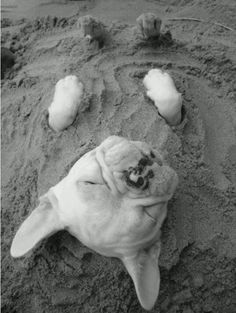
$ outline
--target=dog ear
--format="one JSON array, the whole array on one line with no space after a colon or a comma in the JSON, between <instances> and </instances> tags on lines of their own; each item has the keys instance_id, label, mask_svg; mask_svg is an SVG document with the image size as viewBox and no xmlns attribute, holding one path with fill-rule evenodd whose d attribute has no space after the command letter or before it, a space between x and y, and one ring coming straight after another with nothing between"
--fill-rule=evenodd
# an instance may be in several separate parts
<instances>
[{"instance_id":1,"label":"dog ear","mask_svg":"<svg viewBox=\"0 0 236 313\"><path fill-rule=\"evenodd\" d=\"M158 264L158 260L160 252L160 241L154 245L147 251L141 250L136 256L130 257L124 257L122 260L124 264L134 283L137 295L140 302L143 308L147 310L151 310L154 305L159 293L160 279L160 274Z\"/></svg>"},{"instance_id":2,"label":"dog ear","mask_svg":"<svg viewBox=\"0 0 236 313\"><path fill-rule=\"evenodd\" d=\"M16 258L24 255L28 252L39 242L43 239L64 228L63 223L61 222L57 209L56 211L57 200L54 195L48 196L49 192L39 199L40 202L38 206L21 225L14 238L12 243L10 252L12 256ZM55 198L52 200L52 196Z\"/></svg>"}]
</instances>

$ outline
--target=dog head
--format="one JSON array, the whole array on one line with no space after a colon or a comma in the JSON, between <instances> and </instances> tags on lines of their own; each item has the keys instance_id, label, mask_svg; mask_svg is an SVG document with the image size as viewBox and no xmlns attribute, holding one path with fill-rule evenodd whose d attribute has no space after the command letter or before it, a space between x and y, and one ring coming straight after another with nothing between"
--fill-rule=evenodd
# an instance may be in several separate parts
<instances>
[{"instance_id":1,"label":"dog head","mask_svg":"<svg viewBox=\"0 0 236 313\"><path fill-rule=\"evenodd\" d=\"M104 173L105 173L104 177L107 182L116 185L117 189L122 193L128 192L135 197L158 196L162 196L166 194L173 194L178 182L177 174L175 172L172 168L165 164L164 160L160 153L151 148L148 144L137 141L129 141L124 138L113 136L110 137L101 144L99 152L97 155Z\"/></svg>"}]
</instances>

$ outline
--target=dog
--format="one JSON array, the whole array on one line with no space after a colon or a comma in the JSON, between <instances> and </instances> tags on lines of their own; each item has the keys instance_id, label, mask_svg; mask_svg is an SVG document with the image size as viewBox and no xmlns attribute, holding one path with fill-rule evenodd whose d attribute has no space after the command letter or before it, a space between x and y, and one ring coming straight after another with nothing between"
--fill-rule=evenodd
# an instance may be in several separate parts
<instances>
[{"instance_id":1,"label":"dog","mask_svg":"<svg viewBox=\"0 0 236 313\"><path fill-rule=\"evenodd\" d=\"M43 196L39 200L39 205L22 224L14 237L11 248L11 256L20 257L24 255L43 239L62 229L66 230L87 246L103 256L120 258L133 280L138 298L143 308L150 310L154 305L159 293L160 277L158 262L161 246L160 236L161 232L160 228L167 214L167 202L172 196L178 183L178 177L175 171L165 163L161 155L147 144L139 141L131 141L122 137L110 136L96 148L87 153L75 163L66 177L53 187Z\"/></svg>"}]
</instances>

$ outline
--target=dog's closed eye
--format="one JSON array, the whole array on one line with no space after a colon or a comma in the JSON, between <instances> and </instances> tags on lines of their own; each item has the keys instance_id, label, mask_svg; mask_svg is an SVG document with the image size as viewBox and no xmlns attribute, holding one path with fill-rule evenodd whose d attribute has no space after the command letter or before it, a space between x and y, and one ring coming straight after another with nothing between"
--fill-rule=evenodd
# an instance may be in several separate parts
<instances>
[{"instance_id":1,"label":"dog's closed eye","mask_svg":"<svg viewBox=\"0 0 236 313\"><path fill-rule=\"evenodd\" d=\"M150 166L153 165L153 161L151 159L146 156L145 156L141 159L140 160L138 164L138 166L140 166L144 167L148 165Z\"/></svg>"},{"instance_id":2,"label":"dog's closed eye","mask_svg":"<svg viewBox=\"0 0 236 313\"><path fill-rule=\"evenodd\" d=\"M152 159L156 159L155 160L159 166L162 166L163 164L163 162L161 158L160 159L160 155L159 158L156 154L155 155L153 151L150 152L150 156Z\"/></svg>"}]
</instances>

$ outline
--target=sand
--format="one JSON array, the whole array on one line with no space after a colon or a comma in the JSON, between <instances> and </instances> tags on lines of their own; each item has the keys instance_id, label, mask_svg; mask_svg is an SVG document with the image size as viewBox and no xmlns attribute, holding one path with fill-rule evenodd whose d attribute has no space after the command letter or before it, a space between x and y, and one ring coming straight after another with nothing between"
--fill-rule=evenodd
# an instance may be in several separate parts
<instances>
[{"instance_id":1,"label":"sand","mask_svg":"<svg viewBox=\"0 0 236 313\"><path fill-rule=\"evenodd\" d=\"M144 312L138 302L132 282L120 261L115 259L103 257L90 250L66 232L60 232L45 241L27 257L22 259L12 259L9 254L11 242L20 224L37 204L38 197L65 176L76 160L108 136L114 134L148 142L162 151L167 150L169 163L178 173L180 180L179 186L168 206L168 216L162 228L162 251L160 260L161 282L159 298L152 312L171 313L177 312L192 313L210 312L231 313L236 312L236 226L235 194L236 176L236 89L235 85L236 77L236 10L234 0L217 1L158 1L78 1L79 11L72 9L55 17L44 17L27 20L14 11L8 20L2 20L2 45L14 52L17 58L14 67L7 71L2 82L2 298L2 313L43 312L57 313L78 312ZM147 72L156 67L166 69L174 78L177 88L182 93L186 116L179 127L170 127L158 114L156 107L146 95L142 81ZM53 132L48 125L47 109L52 100L55 83L65 75L77 75L85 87L85 96L76 120L68 129L60 133ZM78 17L90 13L106 24L107 34L105 46L100 49L94 44L89 44L80 36L76 24ZM140 39L135 29L135 20L142 12L155 12L163 19L162 36L160 42L145 42ZM203 21L183 20L172 20L180 17L197 18ZM218 22L231 29L213 23Z\"/></svg>"}]
</instances>

